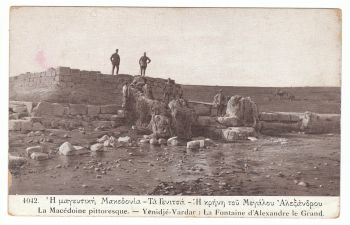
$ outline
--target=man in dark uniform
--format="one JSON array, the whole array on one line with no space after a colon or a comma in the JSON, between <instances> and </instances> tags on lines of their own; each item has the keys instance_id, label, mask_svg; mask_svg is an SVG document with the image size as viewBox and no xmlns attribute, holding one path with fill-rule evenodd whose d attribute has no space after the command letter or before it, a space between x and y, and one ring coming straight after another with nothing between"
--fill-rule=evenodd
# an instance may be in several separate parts
<instances>
[{"instance_id":1,"label":"man in dark uniform","mask_svg":"<svg viewBox=\"0 0 350 225\"><path fill-rule=\"evenodd\" d=\"M149 59L146 55L146 52L144 52L144 55L139 59L140 71L141 76L145 76L145 72L147 67L147 64L151 62L150 57Z\"/></svg>"},{"instance_id":2,"label":"man in dark uniform","mask_svg":"<svg viewBox=\"0 0 350 225\"><path fill-rule=\"evenodd\" d=\"M112 55L110 58L110 60L112 64L112 75L114 75L114 70L116 67L116 74L117 76L119 72L120 58L120 57L118 53L118 49L115 50L117 51L113 54Z\"/></svg>"}]
</instances>

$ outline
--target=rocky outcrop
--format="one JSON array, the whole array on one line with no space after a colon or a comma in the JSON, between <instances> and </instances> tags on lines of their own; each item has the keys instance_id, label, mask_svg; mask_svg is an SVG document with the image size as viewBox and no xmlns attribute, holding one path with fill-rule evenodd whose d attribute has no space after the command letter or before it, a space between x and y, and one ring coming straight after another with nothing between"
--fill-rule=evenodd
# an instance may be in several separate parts
<instances>
[{"instance_id":1,"label":"rocky outcrop","mask_svg":"<svg viewBox=\"0 0 350 225\"><path fill-rule=\"evenodd\" d=\"M218 122L226 126L236 127L240 126L251 127L256 127L259 120L258 115L258 109L256 104L252 101L250 97L244 97L237 95L231 97L227 104L227 106L226 113L224 117L218 117Z\"/></svg>"},{"instance_id":2,"label":"rocky outcrop","mask_svg":"<svg viewBox=\"0 0 350 225\"><path fill-rule=\"evenodd\" d=\"M143 93L143 86L145 83L145 79L149 79L150 78L139 77L135 77L129 88L129 96L126 103L128 121L134 124L138 127L147 127L152 131L155 138L168 138L172 136L176 136L180 139L188 139L192 137L192 125L195 120L195 111L189 107L184 99L171 100L167 106L163 101L156 99L151 99ZM147 80L147 84L151 83Z\"/></svg>"}]
</instances>

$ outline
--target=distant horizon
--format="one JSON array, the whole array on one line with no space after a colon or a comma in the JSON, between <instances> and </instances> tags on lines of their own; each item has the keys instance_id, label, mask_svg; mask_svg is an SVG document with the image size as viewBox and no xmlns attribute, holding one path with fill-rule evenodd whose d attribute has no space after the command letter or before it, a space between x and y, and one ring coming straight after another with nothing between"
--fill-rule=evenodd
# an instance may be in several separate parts
<instances>
[{"instance_id":1,"label":"distant horizon","mask_svg":"<svg viewBox=\"0 0 350 225\"><path fill-rule=\"evenodd\" d=\"M152 61L147 68L146 75L152 74L156 77L165 79L170 77L179 83L189 85L259 87L341 87L341 16L337 9L250 8L137 8L114 7L12 7L10 15L10 77L27 72L42 71L54 65L64 65L82 70L95 70L110 75L112 67L109 58L118 48L121 57L120 74L139 74L138 60L145 51Z\"/></svg>"},{"instance_id":2,"label":"distant horizon","mask_svg":"<svg viewBox=\"0 0 350 225\"><path fill-rule=\"evenodd\" d=\"M248 87L269 88L309 88L307 87L314 88L341 88L341 86L257 86L235 85L231 86L223 85L217 85L211 84L213 85L198 84L178 83L174 78L169 76L169 78L175 80L176 83L179 84L189 86L197 86L220 87ZM101 72L101 75L115 76L122 75L137 76L141 76L138 74L133 74L121 73L117 75L105 74L100 71L95 70L91 70L94 71ZM40 71L27 71L23 73L16 75L9 76L9 78L18 76L26 73L27 72L34 73L38 73L46 71L44 70ZM147 77L164 79L167 79L162 77L146 76ZM66 66L53 66L55 67L51 67L51 68L64 67ZM73 69L80 69L78 68L70 68Z\"/></svg>"}]
</instances>

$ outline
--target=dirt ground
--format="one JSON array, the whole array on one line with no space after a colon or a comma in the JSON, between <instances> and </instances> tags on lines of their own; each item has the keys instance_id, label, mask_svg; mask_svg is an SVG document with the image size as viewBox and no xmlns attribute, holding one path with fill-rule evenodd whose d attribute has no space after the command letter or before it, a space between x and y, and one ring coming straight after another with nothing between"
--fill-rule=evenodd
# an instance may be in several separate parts
<instances>
[{"instance_id":1,"label":"dirt ground","mask_svg":"<svg viewBox=\"0 0 350 225\"><path fill-rule=\"evenodd\" d=\"M260 136L257 141L243 141L235 143L219 143L215 146L195 151L188 151L185 146L170 147L166 146L159 146L155 147L148 144L137 145L135 140L134 146L128 147L109 148L100 153L91 153L75 156L63 156L56 154L57 148L65 141L69 141L73 144L87 146L98 138L105 134L119 136L127 135L127 126L108 131L88 131L84 134L76 130L71 131L61 130L46 130L40 137L51 137L54 142L45 144L51 151L51 159L40 161L30 160L20 168L10 170L12 174L12 184L9 189L9 194L96 194L133 195L300 195L339 195L340 153L340 136L335 134L309 135L295 133L278 136ZM10 154L24 156L26 147L35 145L35 138L16 132L10 132ZM300 185L301 180L306 185Z\"/></svg>"}]
</instances>

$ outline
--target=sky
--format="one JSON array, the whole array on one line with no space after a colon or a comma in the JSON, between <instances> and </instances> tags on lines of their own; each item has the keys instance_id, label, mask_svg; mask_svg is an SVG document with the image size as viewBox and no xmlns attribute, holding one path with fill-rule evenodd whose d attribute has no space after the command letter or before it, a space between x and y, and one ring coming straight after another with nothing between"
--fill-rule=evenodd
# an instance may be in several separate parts
<instances>
[{"instance_id":1,"label":"sky","mask_svg":"<svg viewBox=\"0 0 350 225\"><path fill-rule=\"evenodd\" d=\"M92 70L110 74L112 67L109 59L118 47L121 59L120 74L139 74L138 60L145 51L152 61L147 68L146 76L175 79L177 83L188 84L236 86L340 86L341 72L341 20L339 11L332 9L299 9L237 8L129 8L107 7L19 7L10 9L10 77L27 72L39 72L51 67L66 66L83 70Z\"/></svg>"}]
</instances>

